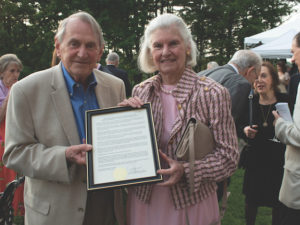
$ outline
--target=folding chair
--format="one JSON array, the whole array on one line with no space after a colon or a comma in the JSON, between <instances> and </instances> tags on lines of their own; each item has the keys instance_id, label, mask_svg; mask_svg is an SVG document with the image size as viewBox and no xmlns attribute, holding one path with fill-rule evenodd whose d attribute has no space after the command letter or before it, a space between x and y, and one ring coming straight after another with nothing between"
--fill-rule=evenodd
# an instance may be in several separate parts
<instances>
[{"instance_id":1,"label":"folding chair","mask_svg":"<svg viewBox=\"0 0 300 225\"><path fill-rule=\"evenodd\" d=\"M9 183L6 187L4 191L0 193L0 225L11 225L13 224L14 214L14 210L12 206L12 202L14 197L14 194L18 186L24 182L25 178L24 176L23 176Z\"/></svg>"}]
</instances>

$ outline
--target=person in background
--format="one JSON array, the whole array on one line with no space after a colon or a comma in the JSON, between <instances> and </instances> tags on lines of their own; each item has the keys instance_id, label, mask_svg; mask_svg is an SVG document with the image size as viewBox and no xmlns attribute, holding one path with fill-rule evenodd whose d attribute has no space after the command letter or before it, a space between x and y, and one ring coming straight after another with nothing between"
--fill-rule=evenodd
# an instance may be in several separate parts
<instances>
[{"instance_id":1,"label":"person in background","mask_svg":"<svg viewBox=\"0 0 300 225\"><path fill-rule=\"evenodd\" d=\"M108 54L106 58L106 64L104 72L107 72L119 78L124 81L126 91L126 95L127 97L131 96L131 85L129 81L127 72L123 70L118 68L119 64L119 56L117 53L113 52L112 52Z\"/></svg>"},{"instance_id":2,"label":"person in background","mask_svg":"<svg viewBox=\"0 0 300 225\"><path fill-rule=\"evenodd\" d=\"M275 137L275 130L273 125L274 117L271 112L275 109L275 104L279 102L289 102L286 94L280 93L278 87L279 81L277 72L273 65L269 62L264 62L261 68L261 72L254 84L256 94L253 96L253 126L249 126L249 112L245 117L246 125L243 130L247 138L248 146L246 158L243 188L243 194L245 194L245 211L246 225L254 225L256 220L257 210L259 206L266 206L272 208L272 225L279 225L280 207L280 203L278 199L280 186L282 181L284 160L285 145L277 140Z\"/></svg>"},{"instance_id":3,"label":"person in background","mask_svg":"<svg viewBox=\"0 0 300 225\"><path fill-rule=\"evenodd\" d=\"M159 149L161 150L160 157L162 164L162 169L157 172L164 176L164 183L152 185L141 185L129 188L127 206L127 222L131 225L163 225L167 224L178 225L186 224L187 218L191 224L205 225L212 224L220 224L218 201L216 193L216 182L223 180L232 175L236 169L239 156L238 152L236 132L230 109L230 97L228 91L216 82L206 77L199 77L191 68L196 65L197 48L190 31L184 21L178 16L171 14L162 14L152 20L146 28L141 41L141 48L138 58L139 68L146 73L153 73L158 70L158 74L135 86L133 90L133 97L123 101L120 105L125 106L139 107L146 102L151 102L155 128ZM193 117L206 124L212 132L216 144L213 152L200 160L196 160L194 172L195 186L194 192L189 193L189 161L178 161L174 153L187 124L188 120Z\"/></svg>"},{"instance_id":4,"label":"person in background","mask_svg":"<svg viewBox=\"0 0 300 225\"><path fill-rule=\"evenodd\" d=\"M232 115L235 122L236 128L240 127L240 123L248 109L248 96L255 80L256 80L261 68L262 60L260 56L251 50L238 50L233 56L227 64L216 68L198 73L198 75L206 76L216 81L222 85L227 88L230 94L232 103ZM244 135L238 129L238 136Z\"/></svg>"},{"instance_id":5,"label":"person in background","mask_svg":"<svg viewBox=\"0 0 300 225\"><path fill-rule=\"evenodd\" d=\"M300 90L298 87L298 91L293 116L293 122L287 121L281 117L276 111L272 111L275 118L274 125L275 123L275 132L276 136L279 140L287 145L285 156L284 171L283 179L279 195L279 199L282 203L282 214L281 221L280 225L298 225L300 220ZM292 62L298 66L300 72L300 31L293 39L292 43L291 52L293 53Z\"/></svg>"},{"instance_id":6,"label":"person in background","mask_svg":"<svg viewBox=\"0 0 300 225\"><path fill-rule=\"evenodd\" d=\"M228 89L231 98L232 106L231 112L234 119L238 137L243 137L243 133L241 129L239 129L242 125L244 115L248 112L248 97L253 84L257 77L260 72L262 61L261 57L253 51L249 50L238 50L233 56L227 64L210 70L198 73L198 75L206 76L216 81ZM220 201L223 194L223 189L224 183L220 182L218 185L218 198ZM228 178L227 182L230 183L230 178Z\"/></svg>"},{"instance_id":7,"label":"person in background","mask_svg":"<svg viewBox=\"0 0 300 225\"><path fill-rule=\"evenodd\" d=\"M62 60L59 64L48 69L31 74L15 84L11 89L7 112L7 119L5 151L3 161L6 166L20 173L25 175L25 189L24 193L25 205L25 225L51 225L55 224L66 225L114 225L117 219L120 225L124 223L122 219L122 211L117 208L122 206L120 190L99 190L88 193L87 188L86 153L92 149L91 145L85 143L85 111L95 109L111 107L115 106L125 98L125 88L122 81L98 70L94 69L102 54L104 46L104 41L101 28L95 19L89 14L85 12L78 12L62 20L55 36L55 45L57 56Z\"/></svg>"},{"instance_id":8,"label":"person in background","mask_svg":"<svg viewBox=\"0 0 300 225\"><path fill-rule=\"evenodd\" d=\"M288 72L287 71L286 63L283 61L278 61L276 65L278 73L279 81L279 90L283 93L287 93L287 88L289 83L290 77Z\"/></svg>"},{"instance_id":9,"label":"person in background","mask_svg":"<svg viewBox=\"0 0 300 225\"><path fill-rule=\"evenodd\" d=\"M0 57L0 136L1 140L0 149L0 192L3 192L5 189L7 184L17 178L17 173L14 171L5 167L2 161L2 157L4 153L4 146L6 117L7 105L9 97L9 93L11 88L13 84L17 82L21 71L22 71L23 67L22 63L18 57L14 54L5 54ZM24 206L23 193L24 187L22 184L16 191L14 195L13 205L14 211L14 215L24 215Z\"/></svg>"},{"instance_id":10,"label":"person in background","mask_svg":"<svg viewBox=\"0 0 300 225\"><path fill-rule=\"evenodd\" d=\"M216 68L220 65L218 63L214 61L211 61L207 63L207 70L215 68Z\"/></svg>"}]
</instances>

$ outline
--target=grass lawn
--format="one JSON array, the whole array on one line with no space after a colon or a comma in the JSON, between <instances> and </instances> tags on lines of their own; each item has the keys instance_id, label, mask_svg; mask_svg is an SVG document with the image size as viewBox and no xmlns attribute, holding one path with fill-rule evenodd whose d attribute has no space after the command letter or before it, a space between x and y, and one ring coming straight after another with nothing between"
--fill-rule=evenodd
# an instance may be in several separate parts
<instances>
[{"instance_id":1,"label":"grass lawn","mask_svg":"<svg viewBox=\"0 0 300 225\"><path fill-rule=\"evenodd\" d=\"M244 212L244 196L242 193L242 189L244 170L240 169L238 169L233 176L232 175L231 182L229 188L228 188L231 193L228 200L228 205L227 210L224 217L222 221L222 225L245 225ZM259 207L258 212L256 220L256 225L271 225L271 209L266 207ZM16 217L15 220L15 225L19 225L23 224L23 218L21 217Z\"/></svg>"},{"instance_id":2,"label":"grass lawn","mask_svg":"<svg viewBox=\"0 0 300 225\"><path fill-rule=\"evenodd\" d=\"M222 221L222 225L243 225L245 224L244 213L244 195L242 194L242 190L244 171L243 169L238 169L233 176L232 175L231 182L229 188L228 188L231 193L228 200L228 205L227 210L224 217ZM257 216L256 221L256 225L270 225L271 223L271 209L266 207L259 207Z\"/></svg>"}]
</instances>

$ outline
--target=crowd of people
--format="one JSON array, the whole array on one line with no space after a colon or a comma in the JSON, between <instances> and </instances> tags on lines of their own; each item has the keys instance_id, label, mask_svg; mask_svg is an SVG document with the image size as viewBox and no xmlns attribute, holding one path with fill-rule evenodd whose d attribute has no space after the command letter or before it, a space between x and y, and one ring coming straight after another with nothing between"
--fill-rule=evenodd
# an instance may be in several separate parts
<instances>
[{"instance_id":1,"label":"crowd of people","mask_svg":"<svg viewBox=\"0 0 300 225\"><path fill-rule=\"evenodd\" d=\"M30 75L17 82L23 64L13 53L0 56L0 134L5 146L0 147L2 161L0 173L3 178L0 182L1 192L7 183L20 175L25 176L25 185L15 195L15 211L19 210L24 201L25 209L21 210L26 224L37 224L112 225L117 223L121 225L185 225L193 224L204 225L220 225L222 216L219 210L219 201L226 192L223 188L230 183L230 178L237 169L240 156L237 140L244 139L247 144L243 151L245 158L242 163L244 170L243 193L245 197L245 225L254 225L258 207L265 206L272 208L272 225L297 225L300 220L300 129L299 125L300 91L292 76L288 75L285 64L281 61L275 66L250 50L238 50L226 65L219 66L215 61L207 63L207 70L196 73L193 69L197 62L198 51L187 24L178 16L166 13L153 18L146 27L140 45L138 68L143 72L155 75L131 88L127 72L119 68L119 55L113 51L106 56L106 66L99 63L103 53L105 43L100 25L90 14L82 11L71 15L60 22L54 41L55 47L50 68ZM163 182L126 187L126 202L124 205L122 188L87 191L86 153L92 151L93 145L86 144L85 111L113 107L130 106L137 109L147 102L151 103L155 131L161 167L156 173L162 175ZM214 150L200 159L196 159L191 168L191 162L177 158L175 151L191 117L201 122L210 129L214 142ZM285 121L275 110L278 102L287 102L295 122ZM292 51L293 55L292 62L300 68L300 32L293 39ZM194 183L189 179L192 173Z\"/></svg>"}]
</instances>

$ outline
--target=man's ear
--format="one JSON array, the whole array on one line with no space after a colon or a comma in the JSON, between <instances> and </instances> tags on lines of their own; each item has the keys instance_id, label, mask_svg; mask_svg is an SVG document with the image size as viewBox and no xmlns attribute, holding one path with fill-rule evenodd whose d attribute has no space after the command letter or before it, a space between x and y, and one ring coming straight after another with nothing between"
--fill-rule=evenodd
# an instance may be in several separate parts
<instances>
[{"instance_id":1,"label":"man's ear","mask_svg":"<svg viewBox=\"0 0 300 225\"><path fill-rule=\"evenodd\" d=\"M102 56L104 51L104 46L101 46L100 49L97 59L97 62L100 62Z\"/></svg>"},{"instance_id":2,"label":"man's ear","mask_svg":"<svg viewBox=\"0 0 300 225\"><path fill-rule=\"evenodd\" d=\"M60 49L60 44L58 40L57 39L56 37L55 39L55 47L57 56L60 57L61 56Z\"/></svg>"},{"instance_id":3,"label":"man's ear","mask_svg":"<svg viewBox=\"0 0 300 225\"><path fill-rule=\"evenodd\" d=\"M189 56L190 58L191 52L191 48L188 44L186 51L187 56Z\"/></svg>"},{"instance_id":4,"label":"man's ear","mask_svg":"<svg viewBox=\"0 0 300 225\"><path fill-rule=\"evenodd\" d=\"M248 80L248 76L249 77L251 72L252 72L253 69L256 69L252 66L250 67L249 67L245 69L243 74L246 79Z\"/></svg>"}]
</instances>

